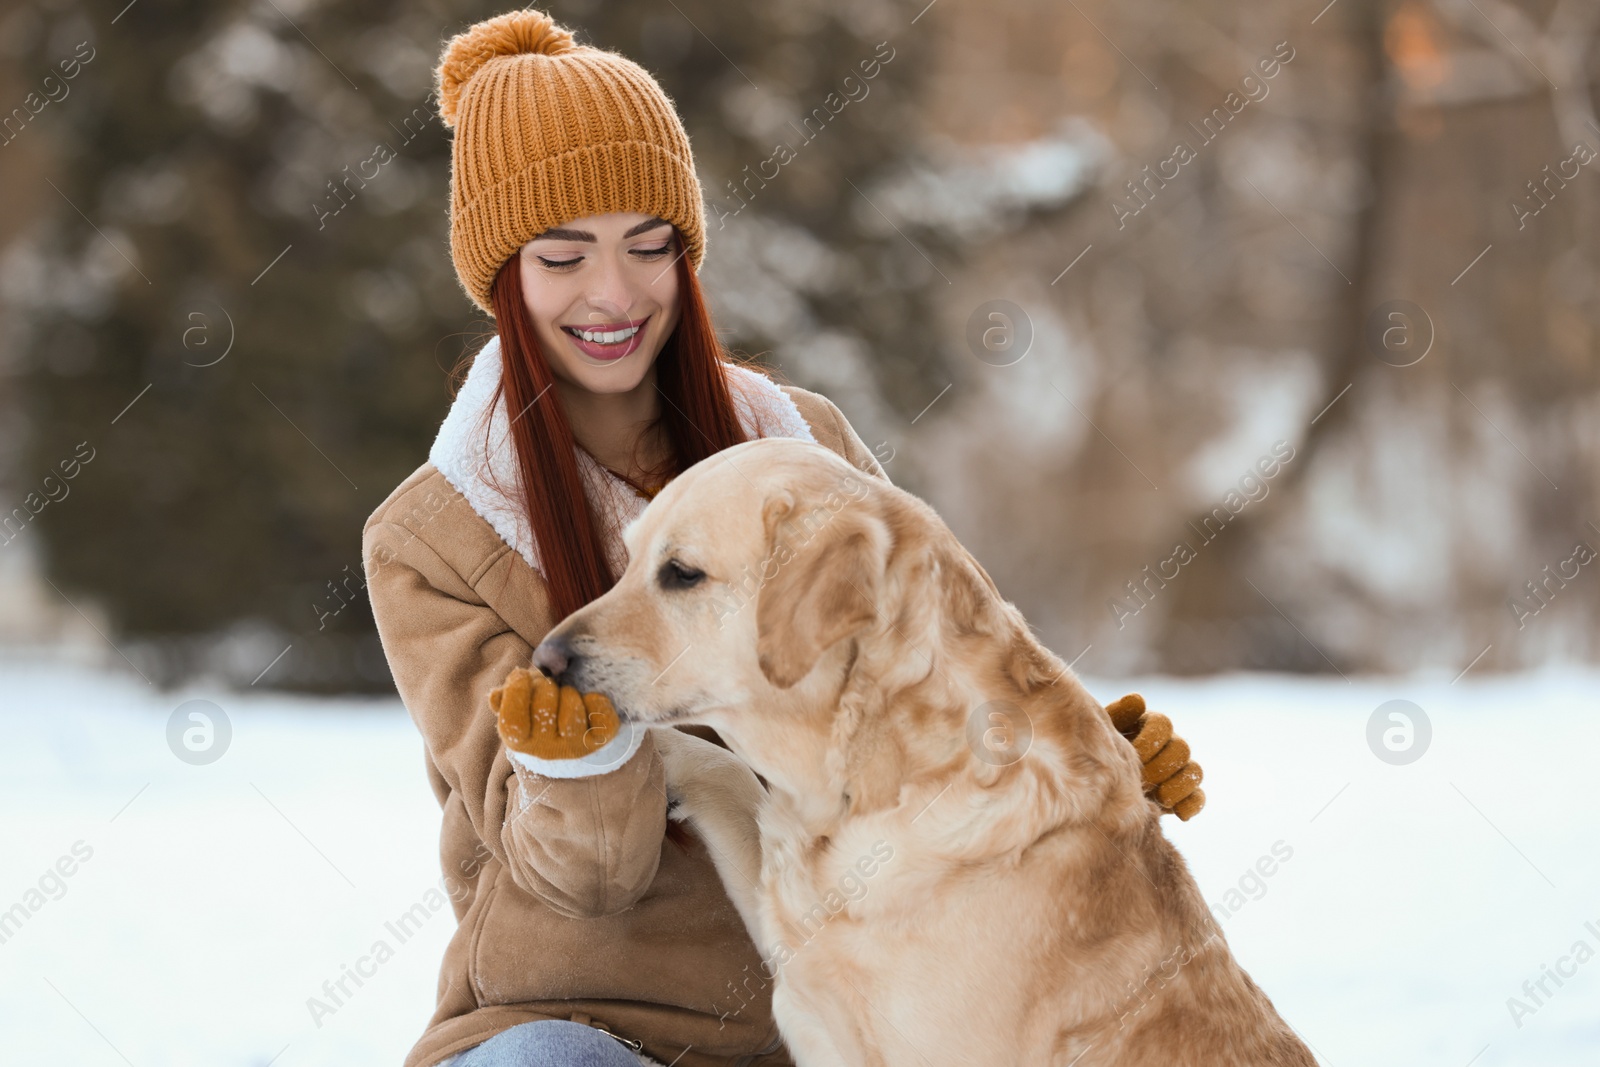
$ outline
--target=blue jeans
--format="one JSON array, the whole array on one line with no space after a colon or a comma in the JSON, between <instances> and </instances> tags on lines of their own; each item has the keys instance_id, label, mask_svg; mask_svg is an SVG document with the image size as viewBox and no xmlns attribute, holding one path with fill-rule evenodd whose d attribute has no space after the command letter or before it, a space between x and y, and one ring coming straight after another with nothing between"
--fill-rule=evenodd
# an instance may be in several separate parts
<instances>
[{"instance_id":1,"label":"blue jeans","mask_svg":"<svg viewBox=\"0 0 1600 1067\"><path fill-rule=\"evenodd\" d=\"M614 1038L593 1027L571 1020L536 1020L513 1026L443 1062L439 1067L640 1067L640 1057Z\"/></svg>"}]
</instances>

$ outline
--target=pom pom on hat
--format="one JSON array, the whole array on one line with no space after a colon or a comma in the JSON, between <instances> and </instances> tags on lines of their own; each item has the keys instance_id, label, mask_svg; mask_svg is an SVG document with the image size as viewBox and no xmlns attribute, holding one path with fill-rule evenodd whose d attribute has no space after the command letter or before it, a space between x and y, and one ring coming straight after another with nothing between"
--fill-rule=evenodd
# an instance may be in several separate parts
<instances>
[{"instance_id":1,"label":"pom pom on hat","mask_svg":"<svg viewBox=\"0 0 1600 1067\"><path fill-rule=\"evenodd\" d=\"M531 9L508 12L476 24L449 40L443 52L437 74L437 86L440 118L447 127L454 127L461 92L464 86L485 63L497 58L522 54L559 55L577 48L570 31L556 24L548 14Z\"/></svg>"}]
</instances>

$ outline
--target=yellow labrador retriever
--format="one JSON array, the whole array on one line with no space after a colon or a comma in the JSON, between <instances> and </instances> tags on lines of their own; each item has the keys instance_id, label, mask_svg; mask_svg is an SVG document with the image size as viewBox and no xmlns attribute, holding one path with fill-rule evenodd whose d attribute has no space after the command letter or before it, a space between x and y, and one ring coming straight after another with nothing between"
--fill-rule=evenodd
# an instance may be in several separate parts
<instances>
[{"instance_id":1,"label":"yellow labrador retriever","mask_svg":"<svg viewBox=\"0 0 1600 1067\"><path fill-rule=\"evenodd\" d=\"M1066 665L1035 640L1026 622L927 504L811 443L774 437L740 444L698 464L670 483L623 535L632 561L616 587L563 621L541 644L537 660L565 683L610 696L627 730L693 722L713 727L732 752L676 728L653 729L676 809L706 844L773 980L773 1013L798 1067L967 1067L974 1064L1080 1067L1314 1067L1314 1059L1235 960L1183 860L1160 832L1157 806L1143 795L1136 755Z\"/></svg>"}]
</instances>

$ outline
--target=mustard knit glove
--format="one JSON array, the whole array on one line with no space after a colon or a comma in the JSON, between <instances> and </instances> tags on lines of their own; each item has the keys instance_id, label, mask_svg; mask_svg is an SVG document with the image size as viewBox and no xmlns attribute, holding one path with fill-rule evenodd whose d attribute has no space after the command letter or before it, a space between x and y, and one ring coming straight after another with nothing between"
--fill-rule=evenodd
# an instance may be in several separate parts
<instances>
[{"instance_id":1,"label":"mustard knit glove","mask_svg":"<svg viewBox=\"0 0 1600 1067\"><path fill-rule=\"evenodd\" d=\"M1205 795L1200 785L1203 775L1200 765L1191 759L1189 744L1174 734L1171 720L1159 712L1147 712L1142 695L1135 693L1123 696L1105 708L1115 728L1133 745L1143 767L1143 781L1146 794L1153 797L1164 814L1176 814L1181 821L1188 821L1204 807Z\"/></svg>"},{"instance_id":2,"label":"mustard knit glove","mask_svg":"<svg viewBox=\"0 0 1600 1067\"><path fill-rule=\"evenodd\" d=\"M489 692L489 705L498 717L498 731L511 759L526 768L551 777L584 777L612 770L631 757L643 739L643 728L624 730L609 699L600 693L581 694L572 686L560 686L543 673L516 666L501 685Z\"/></svg>"}]
</instances>

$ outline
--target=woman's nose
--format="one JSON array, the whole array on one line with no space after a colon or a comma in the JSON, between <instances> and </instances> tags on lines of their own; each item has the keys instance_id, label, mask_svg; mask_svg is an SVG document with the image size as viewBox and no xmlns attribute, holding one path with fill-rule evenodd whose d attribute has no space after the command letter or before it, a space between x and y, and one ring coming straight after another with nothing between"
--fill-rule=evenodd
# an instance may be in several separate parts
<instances>
[{"instance_id":1,"label":"woman's nose","mask_svg":"<svg viewBox=\"0 0 1600 1067\"><path fill-rule=\"evenodd\" d=\"M593 309L590 318L597 323L609 324L625 320L629 309L634 305L634 296L630 289L621 264L610 261L609 257L600 256L599 270L593 275L593 284L585 295L588 302Z\"/></svg>"}]
</instances>

